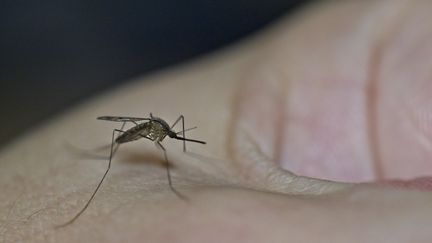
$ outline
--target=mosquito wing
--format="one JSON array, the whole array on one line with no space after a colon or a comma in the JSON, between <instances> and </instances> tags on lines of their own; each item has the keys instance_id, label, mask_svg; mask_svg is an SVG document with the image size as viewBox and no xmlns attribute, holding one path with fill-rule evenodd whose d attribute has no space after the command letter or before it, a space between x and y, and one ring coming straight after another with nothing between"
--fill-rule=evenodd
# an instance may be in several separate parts
<instances>
[{"instance_id":1,"label":"mosquito wing","mask_svg":"<svg viewBox=\"0 0 432 243\"><path fill-rule=\"evenodd\" d=\"M102 120L118 122L130 122L146 120L152 120L149 118L143 118L135 117L117 116L100 116L102 117L97 117L98 120Z\"/></svg>"}]
</instances>

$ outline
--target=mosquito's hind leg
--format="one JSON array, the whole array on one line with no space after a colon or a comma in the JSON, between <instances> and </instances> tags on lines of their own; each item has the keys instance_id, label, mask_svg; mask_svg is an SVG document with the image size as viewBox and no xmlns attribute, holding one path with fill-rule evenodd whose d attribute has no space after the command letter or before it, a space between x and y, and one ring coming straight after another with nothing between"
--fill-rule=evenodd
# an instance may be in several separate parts
<instances>
[{"instance_id":1,"label":"mosquito's hind leg","mask_svg":"<svg viewBox=\"0 0 432 243\"><path fill-rule=\"evenodd\" d=\"M108 166L102 178L95 189L90 198L85 205L72 219L65 223L57 226L55 227L58 228L63 227L68 225L72 223L77 219L78 219L81 214L86 210L95 196L101 186L109 171L111 166L112 159L114 155L118 149L120 145L121 144L116 143L115 140L115 133L117 132L122 133L125 131L118 129L114 129L112 133L112 139L110 153ZM123 123L122 128L123 129L125 123Z\"/></svg>"},{"instance_id":2,"label":"mosquito's hind leg","mask_svg":"<svg viewBox=\"0 0 432 243\"><path fill-rule=\"evenodd\" d=\"M181 120L182 122L182 132L181 130L182 136L185 140L186 139L185 135L185 131L184 116L182 115L181 114L173 124L171 127L172 130L176 124ZM186 152L186 142L187 141L183 140L183 151Z\"/></svg>"},{"instance_id":3,"label":"mosquito's hind leg","mask_svg":"<svg viewBox=\"0 0 432 243\"><path fill-rule=\"evenodd\" d=\"M180 198L184 200L186 200L188 199L184 196L173 187L172 182L170 171L170 167L171 165L169 162L167 155L166 150L162 144L161 145L160 141L155 141L156 146L159 148L163 151L166 164L166 171L168 180L168 184L171 190Z\"/></svg>"}]
</instances>

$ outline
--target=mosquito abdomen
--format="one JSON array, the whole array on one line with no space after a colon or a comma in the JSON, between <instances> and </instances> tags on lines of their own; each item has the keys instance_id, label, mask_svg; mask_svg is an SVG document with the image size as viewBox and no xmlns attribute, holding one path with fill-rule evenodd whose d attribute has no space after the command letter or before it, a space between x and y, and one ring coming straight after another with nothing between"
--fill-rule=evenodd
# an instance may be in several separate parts
<instances>
[{"instance_id":1,"label":"mosquito abdomen","mask_svg":"<svg viewBox=\"0 0 432 243\"><path fill-rule=\"evenodd\" d=\"M148 125L148 121L147 123L143 123L129 129L119 135L115 140L116 143L124 143L140 139L140 138L147 137L150 131L150 126Z\"/></svg>"}]
</instances>

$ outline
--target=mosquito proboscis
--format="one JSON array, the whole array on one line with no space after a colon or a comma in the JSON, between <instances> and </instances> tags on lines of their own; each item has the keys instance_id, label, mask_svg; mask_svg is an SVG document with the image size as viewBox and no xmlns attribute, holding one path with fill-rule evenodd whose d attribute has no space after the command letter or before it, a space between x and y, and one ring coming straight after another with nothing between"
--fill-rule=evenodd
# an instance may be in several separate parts
<instances>
[{"instance_id":1,"label":"mosquito proboscis","mask_svg":"<svg viewBox=\"0 0 432 243\"><path fill-rule=\"evenodd\" d=\"M115 129L112 131L112 135L109 160L107 168L103 176L89 199L84 206L72 219L57 227L64 227L74 222L88 207L100 188L110 169L112 160L120 145L121 144L144 138L148 139L154 142L156 146L163 151L164 157L166 164L166 171L168 180L168 184L171 190L181 199L187 199L173 187L170 172L170 165L165 148L161 143L166 136L175 139L183 141L183 151L186 152L186 142L193 142L202 144L206 144L206 142L193 139L189 139L185 137L185 132L196 128L196 126L185 130L184 120L184 116L180 115L174 123L170 127L167 122L160 118L153 116L151 112L149 118L118 116L101 116L96 119L115 122L121 122L123 123L120 129ZM182 129L180 132L176 132L172 129L177 125L180 120L182 124ZM133 123L134 126L126 130L123 130L126 124L127 123ZM115 133L119 133L118 137Z\"/></svg>"}]
</instances>

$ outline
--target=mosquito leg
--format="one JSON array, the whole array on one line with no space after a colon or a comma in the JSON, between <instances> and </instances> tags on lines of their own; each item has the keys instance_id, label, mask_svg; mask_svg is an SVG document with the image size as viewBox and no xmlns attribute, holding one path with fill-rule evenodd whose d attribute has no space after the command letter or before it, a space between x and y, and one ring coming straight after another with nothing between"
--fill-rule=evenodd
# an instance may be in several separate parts
<instances>
[{"instance_id":1,"label":"mosquito leg","mask_svg":"<svg viewBox=\"0 0 432 243\"><path fill-rule=\"evenodd\" d=\"M170 171L170 166L171 166L168 160L167 153L166 155L166 150L160 142L161 141L156 141L155 143L157 147L161 149L163 151L165 160L166 162L166 171L168 180L168 184L171 190L180 198L184 200L187 200L187 198L181 194L173 187L172 182Z\"/></svg>"},{"instance_id":2,"label":"mosquito leg","mask_svg":"<svg viewBox=\"0 0 432 243\"><path fill-rule=\"evenodd\" d=\"M116 139L122 134L120 133L124 133L124 131L123 130L126 124L126 122L123 122L123 123L120 129L115 129L113 132L113 137L115 131L119 132L119 134L116 138ZM111 155L114 155L117 151L120 145L120 144L115 142L115 140L111 140L113 141L111 142L115 144L115 147L112 153L110 153L110 158L111 160ZM136 122L132 122L136 124Z\"/></svg>"},{"instance_id":3,"label":"mosquito leg","mask_svg":"<svg viewBox=\"0 0 432 243\"><path fill-rule=\"evenodd\" d=\"M67 222L56 227L57 228L63 227L68 225L72 223L77 219L78 219L81 214L86 210L98 191L107 175L110 169L111 165L112 159L119 146L119 144L115 143L115 139L114 139L116 131L117 132L125 132L123 131L118 129L114 129L112 133L112 140L110 154L108 166L102 178L95 189L90 198L85 205L72 219ZM117 145L115 149L114 150L115 145L113 144ZM123 124L122 128L125 125Z\"/></svg>"},{"instance_id":4,"label":"mosquito leg","mask_svg":"<svg viewBox=\"0 0 432 243\"><path fill-rule=\"evenodd\" d=\"M185 134L184 116L182 115L181 114L173 124L171 127L171 130L181 119L182 123L182 137L186 139ZM183 140L183 151L186 152L186 142L187 141Z\"/></svg>"},{"instance_id":5,"label":"mosquito leg","mask_svg":"<svg viewBox=\"0 0 432 243\"><path fill-rule=\"evenodd\" d=\"M179 116L181 117L182 123L182 132L183 130L182 134L184 139L186 139L185 134L185 130L184 117L183 115ZM186 152L186 142L187 141L183 140L183 151Z\"/></svg>"},{"instance_id":6,"label":"mosquito leg","mask_svg":"<svg viewBox=\"0 0 432 243\"><path fill-rule=\"evenodd\" d=\"M171 127L171 129L174 128L175 125L182 119L183 115L180 115L177 119L173 124Z\"/></svg>"},{"instance_id":7,"label":"mosquito leg","mask_svg":"<svg viewBox=\"0 0 432 243\"><path fill-rule=\"evenodd\" d=\"M186 132L197 128L197 126L193 127L177 132L176 131L176 135L181 134L183 131Z\"/></svg>"}]
</instances>

